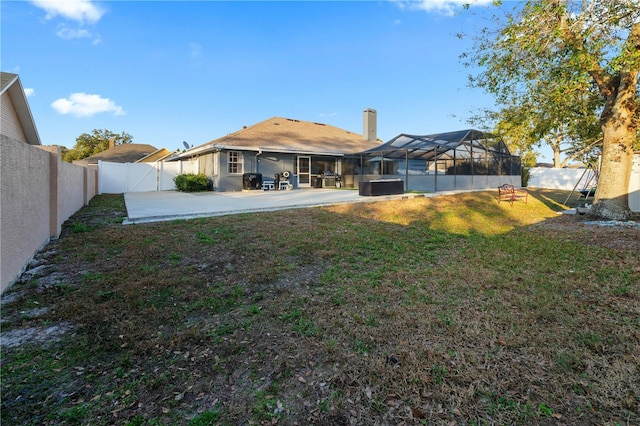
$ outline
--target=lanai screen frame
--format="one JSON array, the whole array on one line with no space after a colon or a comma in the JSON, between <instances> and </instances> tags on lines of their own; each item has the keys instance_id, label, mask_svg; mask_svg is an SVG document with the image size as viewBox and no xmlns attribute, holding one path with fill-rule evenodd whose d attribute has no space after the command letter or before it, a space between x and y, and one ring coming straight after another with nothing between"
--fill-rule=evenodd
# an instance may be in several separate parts
<instances>
[{"instance_id":1,"label":"lanai screen frame","mask_svg":"<svg viewBox=\"0 0 640 426\"><path fill-rule=\"evenodd\" d=\"M434 174L455 175L521 175L521 168L520 157L512 155L504 142L500 139L491 134L472 129L444 133L427 135L419 135L401 134L379 146L348 157L353 160L360 159L360 168L364 170L364 164L374 158L380 163L379 175L397 175L397 173L387 173L384 166L385 160L392 160L405 161L405 166L409 165L409 160L424 160L426 165L425 170L429 170L429 165L434 165ZM444 161L447 166L445 172L438 171L438 163ZM407 175L409 167L405 167Z\"/></svg>"},{"instance_id":2,"label":"lanai screen frame","mask_svg":"<svg viewBox=\"0 0 640 426\"><path fill-rule=\"evenodd\" d=\"M432 191L458 189L488 189L506 182L520 186L522 169L520 156L512 155L502 139L492 134L472 129L451 132L427 135L400 134L387 142L360 153L347 154L343 157L342 170L345 185L358 187L358 182L379 179L399 179L404 180L405 190Z\"/></svg>"}]
</instances>

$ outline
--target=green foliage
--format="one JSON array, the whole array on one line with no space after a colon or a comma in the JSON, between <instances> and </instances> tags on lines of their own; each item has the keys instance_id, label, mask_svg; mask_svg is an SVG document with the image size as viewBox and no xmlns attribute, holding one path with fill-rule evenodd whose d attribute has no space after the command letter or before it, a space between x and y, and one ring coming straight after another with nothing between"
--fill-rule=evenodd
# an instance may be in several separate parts
<instances>
[{"instance_id":1,"label":"green foliage","mask_svg":"<svg viewBox=\"0 0 640 426\"><path fill-rule=\"evenodd\" d=\"M206 191L210 189L211 185L208 177L204 174L182 174L175 177L174 180L176 187L179 191L190 192Z\"/></svg>"},{"instance_id":2,"label":"green foliage","mask_svg":"<svg viewBox=\"0 0 640 426\"><path fill-rule=\"evenodd\" d=\"M114 146L127 143L132 143L133 137L124 131L120 134L114 133L106 129L94 129L90 134L84 133L77 137L75 147L69 150L62 150L62 160L69 162L80 160L92 156L109 149L112 141Z\"/></svg>"},{"instance_id":3,"label":"green foliage","mask_svg":"<svg viewBox=\"0 0 640 426\"><path fill-rule=\"evenodd\" d=\"M631 168L630 157L638 129L640 101L636 91L640 69L640 10L635 2L619 0L596 0L585 2L547 0L526 2L502 3L500 12L494 15L492 24L480 32L470 53L463 55L463 64L479 68L477 75L469 77L471 86L480 88L493 95L500 110L499 119L512 136L524 137L525 145L530 147L542 141L548 142L556 154L564 152L573 158L588 161L592 158L591 149L602 144L602 157L599 183L592 213L606 219L625 219L631 214L621 196L628 190L628 174L619 172L620 166ZM562 148L568 142L569 148Z\"/></svg>"}]
</instances>

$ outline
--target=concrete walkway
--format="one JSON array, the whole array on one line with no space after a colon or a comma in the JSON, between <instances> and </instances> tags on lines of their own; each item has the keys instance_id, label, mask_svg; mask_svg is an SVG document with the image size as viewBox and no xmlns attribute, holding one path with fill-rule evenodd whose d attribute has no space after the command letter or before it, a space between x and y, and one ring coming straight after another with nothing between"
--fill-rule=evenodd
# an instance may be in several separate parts
<instances>
[{"instance_id":1,"label":"concrete walkway","mask_svg":"<svg viewBox=\"0 0 640 426\"><path fill-rule=\"evenodd\" d=\"M236 192L209 192L189 193L173 191L149 192L133 192L124 194L128 216L123 223L132 224L215 216L253 212L271 211L295 208L305 208L350 203L372 202L386 200L441 195L445 192L429 194L408 194L381 196L360 196L358 190L336 189L295 189L286 191L263 191L259 190Z\"/></svg>"}]
</instances>

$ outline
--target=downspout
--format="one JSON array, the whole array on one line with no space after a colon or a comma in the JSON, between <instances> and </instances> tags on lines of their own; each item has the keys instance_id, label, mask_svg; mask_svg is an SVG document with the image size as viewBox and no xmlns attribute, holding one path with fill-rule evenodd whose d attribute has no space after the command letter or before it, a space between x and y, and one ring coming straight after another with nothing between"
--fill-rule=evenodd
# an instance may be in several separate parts
<instances>
[{"instance_id":1,"label":"downspout","mask_svg":"<svg viewBox=\"0 0 640 426\"><path fill-rule=\"evenodd\" d=\"M256 169L256 173L259 173L259 165L260 161L259 157L262 153L262 149L261 151L260 147L256 155L255 156Z\"/></svg>"}]
</instances>

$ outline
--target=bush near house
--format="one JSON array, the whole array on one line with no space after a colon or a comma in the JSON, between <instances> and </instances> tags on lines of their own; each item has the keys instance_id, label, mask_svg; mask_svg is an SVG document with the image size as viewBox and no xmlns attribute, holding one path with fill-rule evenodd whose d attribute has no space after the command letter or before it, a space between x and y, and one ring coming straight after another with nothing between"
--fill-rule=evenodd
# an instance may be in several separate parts
<instances>
[{"instance_id":1,"label":"bush near house","mask_svg":"<svg viewBox=\"0 0 640 426\"><path fill-rule=\"evenodd\" d=\"M175 177L174 180L176 187L179 191L189 192L208 191L211 187L209 179L206 175L202 174L182 174Z\"/></svg>"}]
</instances>

